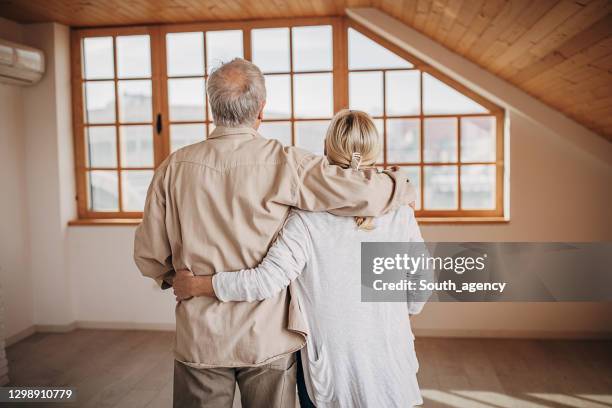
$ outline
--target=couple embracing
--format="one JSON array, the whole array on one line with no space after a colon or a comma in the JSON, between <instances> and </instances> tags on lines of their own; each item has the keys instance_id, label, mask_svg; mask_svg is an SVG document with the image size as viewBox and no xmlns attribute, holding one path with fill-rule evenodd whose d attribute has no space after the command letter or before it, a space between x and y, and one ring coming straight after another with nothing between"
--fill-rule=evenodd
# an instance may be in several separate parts
<instances>
[{"instance_id":1,"label":"couple embracing","mask_svg":"<svg viewBox=\"0 0 612 408\"><path fill-rule=\"evenodd\" d=\"M244 408L295 407L298 397L301 407L408 407L422 404L416 377L418 368L409 316L420 311L422 303L361 303L360 246L363 241L423 241L412 208L416 196L412 185L396 171L379 171L374 166L383 144L370 117L363 112L342 110L333 118L326 135L324 157L262 137L257 131L262 120L266 96L264 77L256 66L240 58L220 66L210 75L207 85L208 99L216 128L205 141L180 149L168 157L156 171L148 191L143 220L135 235L134 258L142 274L156 280L164 288L172 287L177 298L174 382L174 407L231 407L237 383Z\"/></svg>"}]
</instances>

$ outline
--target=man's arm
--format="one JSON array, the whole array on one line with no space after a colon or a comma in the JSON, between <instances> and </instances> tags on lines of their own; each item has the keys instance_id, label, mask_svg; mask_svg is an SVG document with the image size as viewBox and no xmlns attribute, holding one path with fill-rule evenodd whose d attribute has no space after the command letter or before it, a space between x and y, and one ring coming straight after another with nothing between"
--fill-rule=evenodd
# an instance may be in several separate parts
<instances>
[{"instance_id":1,"label":"man's arm","mask_svg":"<svg viewBox=\"0 0 612 408\"><path fill-rule=\"evenodd\" d=\"M325 157L310 155L306 155L300 161L297 168L298 185L296 191L295 207L310 211L328 211L336 215L347 216L379 216L402 205L407 205L416 200L416 193L412 184L398 171L387 171L380 173L375 169L368 169L359 171L329 164Z\"/></svg>"},{"instance_id":2,"label":"man's arm","mask_svg":"<svg viewBox=\"0 0 612 408\"><path fill-rule=\"evenodd\" d=\"M172 253L167 234L165 221L166 211L166 203L164 191L164 178L167 166L165 161L156 171L148 190L142 222L136 230L134 244L134 259L137 266L143 275L154 279L164 289L171 286L174 273L172 262Z\"/></svg>"}]
</instances>

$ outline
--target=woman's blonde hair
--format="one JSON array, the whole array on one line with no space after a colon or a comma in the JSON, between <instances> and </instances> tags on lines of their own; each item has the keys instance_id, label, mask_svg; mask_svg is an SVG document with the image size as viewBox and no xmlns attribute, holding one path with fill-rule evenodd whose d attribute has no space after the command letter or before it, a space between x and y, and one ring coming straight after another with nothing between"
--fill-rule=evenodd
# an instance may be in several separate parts
<instances>
[{"instance_id":1,"label":"woman's blonde hair","mask_svg":"<svg viewBox=\"0 0 612 408\"><path fill-rule=\"evenodd\" d=\"M371 118L366 112L345 109L338 112L333 118L327 131L325 141L325 150L328 160L332 163L346 168L350 167L357 170L361 167L370 167L375 164L381 150L381 139ZM359 229L370 230L374 229L373 217L354 217Z\"/></svg>"}]
</instances>

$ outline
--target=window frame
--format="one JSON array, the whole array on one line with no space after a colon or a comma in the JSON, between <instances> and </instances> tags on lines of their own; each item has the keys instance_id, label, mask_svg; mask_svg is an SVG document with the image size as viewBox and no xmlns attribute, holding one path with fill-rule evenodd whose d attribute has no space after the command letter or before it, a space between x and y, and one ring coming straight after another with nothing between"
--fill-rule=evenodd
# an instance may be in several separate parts
<instances>
[{"instance_id":1,"label":"window frame","mask_svg":"<svg viewBox=\"0 0 612 408\"><path fill-rule=\"evenodd\" d=\"M421 208L414 213L420 221L443 222L489 222L504 221L504 192L506 187L504 181L504 129L505 113L504 109L463 85L410 53L378 35L354 20L347 18L347 27L345 31L348 33L348 28L352 28L378 44L386 48L412 64L412 68L357 70L349 70L347 65L346 77L348 81L349 72L399 71L414 70L421 71L420 80L420 111L418 115L410 115L388 116L384 110L382 117L385 130L387 119L402 118L414 118L420 120L420 163L405 163L406 166L420 166L420 185L419 189ZM469 210L461 209L461 167L465 165L477 165L481 162L461 163L461 120L457 120L457 161L447 163L426 163L424 159L424 123L426 118L447 118L475 117L496 117L496 151L495 162L485 162L495 165L495 208L491 210ZM423 110L423 73L427 73L488 109L491 113L465 114L441 114L424 115ZM424 167L437 165L447 166L457 166L457 210L423 210L424 200ZM397 164L390 164L387 160L387 136L385 131L383 143L385 168ZM385 74L383 74L383 103L386 104L386 97ZM346 88L348 105L348 82ZM345 46L348 50L348 38Z\"/></svg>"},{"instance_id":2,"label":"window frame","mask_svg":"<svg viewBox=\"0 0 612 408\"><path fill-rule=\"evenodd\" d=\"M152 106L152 125L154 124L161 108L159 91L161 87L160 80L159 66L157 66L159 48L155 43L158 39L158 28L146 26L130 27L80 29L71 31L71 82L74 149L77 212L79 220L88 219L137 219L142 218L142 212L126 211L93 211L88 208L87 164L86 155L85 129L89 124L85 123L84 108L84 95L83 86L86 81L93 81L85 79L83 73L82 50L81 43L83 38L113 36L113 58L114 74L113 78L115 93L115 119L113 123L103 124L115 127L116 153L118 160L120 156L120 131L118 85L119 80L138 80L138 78L122 79L118 78L117 67L117 60L116 37L126 35L150 35ZM153 132L153 149L154 159L153 164L155 169L163 161L160 145L161 139ZM123 169L134 169L127 167L121 167L119 160L116 165L118 180L118 206L121 210L123 196L121 174Z\"/></svg>"},{"instance_id":3,"label":"window frame","mask_svg":"<svg viewBox=\"0 0 612 408\"><path fill-rule=\"evenodd\" d=\"M113 36L113 45L116 44L116 36L149 34L150 38L153 123L160 117L161 121L161 132L153 131L154 168L158 166L170 153L170 126L166 58L166 33L202 31L205 37L207 31L240 29L243 33L243 51L245 59L252 60L251 29L288 27L305 26L332 25L332 42L333 112L349 106L348 28L352 28L413 64L413 69L426 72L487 108L491 114L459 115L437 115L441 117L476 116L494 116L496 120L496 208L492 210L460 210L461 197L460 170L461 124L458 120L457 164L459 173L457 178L458 210L419 210L415 213L420 221L452 223L459 222L498 222L504 220L504 196L506 187L504 183L504 130L505 110L385 39L348 17L318 17L313 18L271 19L221 22L186 23L100 28L72 28L71 33L71 85L77 212L79 218L70 224L77 225L124 225L139 222L143 212L123 211L92 211L88 207L86 152L83 87L85 81L82 69L82 38ZM116 49L114 45L115 119L117 150L120 150L117 88ZM291 117L286 119L272 119L268 122L280 121L290 122L292 127L292 143L295 144L295 122L318 119L294 118L293 86L291 86ZM420 114L412 117L420 118L421 157L420 161L421 175L421 203L423 203L423 117L435 117L436 115L423 115L422 108ZM117 200L122 201L121 170L117 162L119 180ZM387 137L384 136L384 165L387 166L386 151ZM206 111L204 122L207 128L211 119ZM290 34L290 57L292 58L292 43ZM295 73L291 66L291 83ZM209 78L205 66L204 78ZM421 108L423 100L423 92L421 92ZM208 100L204 109L208 110Z\"/></svg>"}]
</instances>

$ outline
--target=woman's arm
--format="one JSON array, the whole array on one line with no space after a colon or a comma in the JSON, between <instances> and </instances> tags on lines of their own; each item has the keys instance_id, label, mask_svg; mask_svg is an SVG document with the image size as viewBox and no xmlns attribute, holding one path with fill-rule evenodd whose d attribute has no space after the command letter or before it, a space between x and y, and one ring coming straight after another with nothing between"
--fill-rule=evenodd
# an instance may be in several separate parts
<instances>
[{"instance_id":1,"label":"woman's arm","mask_svg":"<svg viewBox=\"0 0 612 408\"><path fill-rule=\"evenodd\" d=\"M218 272L212 276L188 276L181 271L181 276L174 282L175 292L178 300L186 299L193 296L205 296L216 297L222 301L252 301L261 300L273 297L286 287L299 276L306 264L310 253L310 239L307 229L298 214L291 212L285 224L274 243L262 261L257 267L230 272Z\"/></svg>"}]
</instances>

